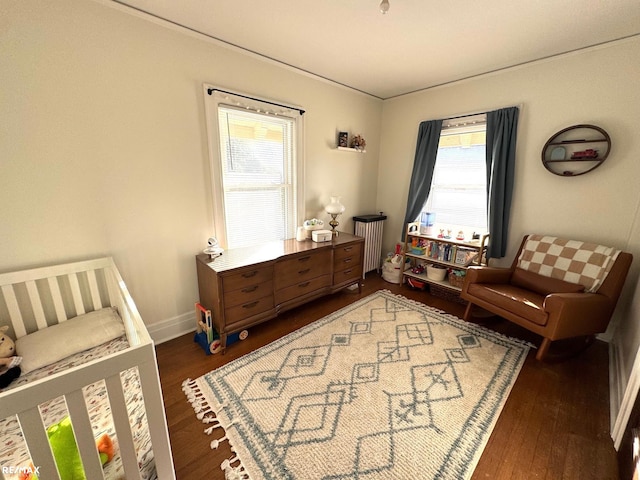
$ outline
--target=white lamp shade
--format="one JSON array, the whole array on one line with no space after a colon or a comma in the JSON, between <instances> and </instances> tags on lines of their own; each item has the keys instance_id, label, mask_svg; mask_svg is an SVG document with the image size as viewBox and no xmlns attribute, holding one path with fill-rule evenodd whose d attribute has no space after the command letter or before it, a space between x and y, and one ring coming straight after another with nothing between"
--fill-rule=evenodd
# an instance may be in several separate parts
<instances>
[{"instance_id":1,"label":"white lamp shade","mask_svg":"<svg viewBox=\"0 0 640 480\"><path fill-rule=\"evenodd\" d=\"M345 210L345 206L340 203L340 197L338 196L331 196L330 199L331 200L329 204L325 207L325 211L330 214L335 214L337 215L343 213Z\"/></svg>"}]
</instances>

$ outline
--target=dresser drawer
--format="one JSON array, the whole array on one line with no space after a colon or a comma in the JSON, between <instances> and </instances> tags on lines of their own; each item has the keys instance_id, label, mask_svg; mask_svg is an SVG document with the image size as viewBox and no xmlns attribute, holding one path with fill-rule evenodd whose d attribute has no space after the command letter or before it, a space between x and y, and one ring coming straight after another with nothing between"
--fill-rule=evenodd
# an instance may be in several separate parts
<instances>
[{"instance_id":1,"label":"dresser drawer","mask_svg":"<svg viewBox=\"0 0 640 480\"><path fill-rule=\"evenodd\" d=\"M226 325L230 325L236 322L269 310L274 308L274 298L272 293L269 296L263 297L240 305L225 309L225 313Z\"/></svg>"},{"instance_id":2,"label":"dresser drawer","mask_svg":"<svg viewBox=\"0 0 640 480\"><path fill-rule=\"evenodd\" d=\"M335 269L340 269L342 265L348 264L349 262L353 263L355 259L358 263L360 260L363 246L362 242L358 242L336 247L334 251L334 263Z\"/></svg>"},{"instance_id":3,"label":"dresser drawer","mask_svg":"<svg viewBox=\"0 0 640 480\"><path fill-rule=\"evenodd\" d=\"M248 286L260 284L273 279L273 267L270 265L265 267L254 266L235 271L234 273L223 277L223 288L225 292L229 292L241 289Z\"/></svg>"},{"instance_id":4,"label":"dresser drawer","mask_svg":"<svg viewBox=\"0 0 640 480\"><path fill-rule=\"evenodd\" d=\"M224 292L224 304L225 308L228 308L242 304L246 304L252 301L269 295L273 293L273 281L270 279L260 283L248 284L237 290Z\"/></svg>"},{"instance_id":5,"label":"dresser drawer","mask_svg":"<svg viewBox=\"0 0 640 480\"><path fill-rule=\"evenodd\" d=\"M328 272L327 274L308 280L303 281L297 284L276 291L275 296L276 304L280 304L320 289L331 285L331 276Z\"/></svg>"},{"instance_id":6,"label":"dresser drawer","mask_svg":"<svg viewBox=\"0 0 640 480\"><path fill-rule=\"evenodd\" d=\"M350 256L346 256L341 258L334 258L334 271L342 270L354 267L361 263L361 258L359 250L356 253Z\"/></svg>"},{"instance_id":7,"label":"dresser drawer","mask_svg":"<svg viewBox=\"0 0 640 480\"><path fill-rule=\"evenodd\" d=\"M274 275L275 289L277 291L290 286L299 284L305 281L331 273L331 249L326 249L320 251L307 253L293 258L279 261L275 264Z\"/></svg>"},{"instance_id":8,"label":"dresser drawer","mask_svg":"<svg viewBox=\"0 0 640 480\"><path fill-rule=\"evenodd\" d=\"M338 285L344 282L353 281L359 281L362 275L362 264L358 263L358 264L346 269L334 272L333 279L333 284Z\"/></svg>"}]
</instances>

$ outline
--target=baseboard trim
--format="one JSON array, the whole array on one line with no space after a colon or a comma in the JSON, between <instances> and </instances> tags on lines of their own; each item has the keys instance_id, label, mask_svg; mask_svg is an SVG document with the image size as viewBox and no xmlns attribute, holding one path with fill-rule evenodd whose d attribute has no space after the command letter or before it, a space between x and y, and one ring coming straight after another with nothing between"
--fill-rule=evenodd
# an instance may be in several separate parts
<instances>
[{"instance_id":1,"label":"baseboard trim","mask_svg":"<svg viewBox=\"0 0 640 480\"><path fill-rule=\"evenodd\" d=\"M160 344L188 333L195 331L195 322L193 312L189 312L175 317L151 324L147 325L147 329L155 344Z\"/></svg>"},{"instance_id":2,"label":"baseboard trim","mask_svg":"<svg viewBox=\"0 0 640 480\"><path fill-rule=\"evenodd\" d=\"M623 389L621 385L622 368L620 364L619 351L616 344L613 341L609 343L609 388L610 410L610 434L613 439L614 437L614 431L616 423L616 419L619 413L623 395Z\"/></svg>"},{"instance_id":3,"label":"baseboard trim","mask_svg":"<svg viewBox=\"0 0 640 480\"><path fill-rule=\"evenodd\" d=\"M614 442L615 449L618 450L622 442L625 431L640 388L640 354L637 352L629 379L625 386L621 386L624 380L621 369L620 360L617 354L615 355L616 370L609 372L616 377L611 377L610 384L611 395L612 429L611 436ZM612 403L621 399L619 406Z\"/></svg>"}]
</instances>

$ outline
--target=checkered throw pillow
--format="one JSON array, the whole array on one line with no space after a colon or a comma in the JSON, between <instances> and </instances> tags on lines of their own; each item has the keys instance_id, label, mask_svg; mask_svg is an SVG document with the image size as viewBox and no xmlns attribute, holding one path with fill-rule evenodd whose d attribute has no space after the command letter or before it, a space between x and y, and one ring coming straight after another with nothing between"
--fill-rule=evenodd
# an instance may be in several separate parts
<instances>
[{"instance_id":1,"label":"checkered throw pillow","mask_svg":"<svg viewBox=\"0 0 640 480\"><path fill-rule=\"evenodd\" d=\"M583 285L586 292L595 292L601 285L618 255L620 251L613 248L595 244L540 235L530 235L526 241L518 261L517 267L543 276L560 279L568 282Z\"/></svg>"}]
</instances>

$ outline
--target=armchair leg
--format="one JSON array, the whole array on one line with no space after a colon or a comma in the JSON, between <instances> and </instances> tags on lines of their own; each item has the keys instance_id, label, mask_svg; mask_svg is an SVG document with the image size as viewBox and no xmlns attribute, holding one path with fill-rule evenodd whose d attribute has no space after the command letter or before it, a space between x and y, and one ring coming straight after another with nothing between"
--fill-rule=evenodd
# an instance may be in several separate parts
<instances>
[{"instance_id":1,"label":"armchair leg","mask_svg":"<svg viewBox=\"0 0 640 480\"><path fill-rule=\"evenodd\" d=\"M473 306L471 302L468 302L462 319L468 322L471 320L471 316L472 306Z\"/></svg>"},{"instance_id":2,"label":"armchair leg","mask_svg":"<svg viewBox=\"0 0 640 480\"><path fill-rule=\"evenodd\" d=\"M543 340L539 348L538 349L536 356L536 360L541 361L543 360L547 353L552 342L551 340L547 338L543 338Z\"/></svg>"}]
</instances>

